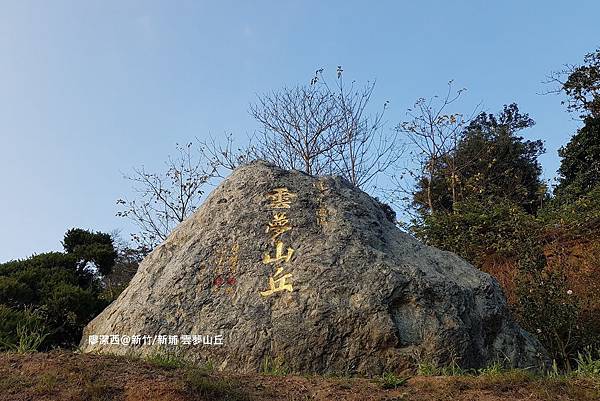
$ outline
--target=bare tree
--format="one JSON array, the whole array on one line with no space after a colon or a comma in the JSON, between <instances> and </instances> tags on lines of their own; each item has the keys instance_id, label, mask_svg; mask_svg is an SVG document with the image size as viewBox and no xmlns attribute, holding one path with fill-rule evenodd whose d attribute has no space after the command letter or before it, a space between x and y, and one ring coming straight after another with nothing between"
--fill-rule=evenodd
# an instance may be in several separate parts
<instances>
[{"instance_id":1,"label":"bare tree","mask_svg":"<svg viewBox=\"0 0 600 401\"><path fill-rule=\"evenodd\" d=\"M133 183L133 188L136 194L136 198L132 200L120 199L116 202L123 208L115 214L120 217L128 218L138 226L140 233L132 234L132 238L142 249L149 251L159 243L165 240L175 226L184 220L195 211L204 192L203 187L215 175L215 168L207 159L195 157L192 151L192 142L183 146L177 145L178 156L174 158L169 157L166 163L166 171L162 173L149 173L143 167L134 169L134 174L124 177Z\"/></svg>"},{"instance_id":2,"label":"bare tree","mask_svg":"<svg viewBox=\"0 0 600 401\"><path fill-rule=\"evenodd\" d=\"M212 135L206 140L195 138L199 145L198 149L200 157L208 162L212 169L214 177L224 178L227 173L242 165L259 158L255 149L251 141L245 146L235 146L232 134L226 134L224 142L216 140Z\"/></svg>"},{"instance_id":3,"label":"bare tree","mask_svg":"<svg viewBox=\"0 0 600 401\"><path fill-rule=\"evenodd\" d=\"M250 106L250 113L262 126L262 131L250 138L246 146L235 147L232 135L226 135L224 142L211 137L206 140L196 139L200 147L192 147L192 143L178 147L178 158L169 158L166 172L160 174L147 172L144 168L134 169L134 174L124 177L133 182L136 195L134 200L120 199L116 202L122 207L117 216L129 218L139 227L139 233L132 235L133 240L142 248L149 250L165 239L174 227L194 212L204 192L204 186L213 178L223 178L227 172L253 160L264 159L286 169L298 169L312 175L342 175L355 185L364 189L380 174L384 173L394 165L401 155L401 148L398 143L396 130L387 132L383 129L383 116L387 106L387 101L380 112L369 116L367 108L375 86L374 82L358 88L354 82L349 86L345 86L342 76L342 68L338 67L336 84L330 87L322 77L322 69L316 71L309 84L273 92L259 97L257 103Z\"/></svg>"},{"instance_id":4,"label":"bare tree","mask_svg":"<svg viewBox=\"0 0 600 401\"><path fill-rule=\"evenodd\" d=\"M394 167L402 155L404 148L397 140L398 133L394 131L385 131L383 118L389 102L385 102L381 111L373 114L368 114L366 109L370 101L376 82L369 82L362 88L355 88L355 81L351 83L349 89L345 85L340 71L338 77L335 90L342 116L338 127L339 135L344 139L339 141L339 145L333 148L329 158L333 173L343 176L356 186L365 189L378 174L383 173Z\"/></svg>"},{"instance_id":5,"label":"bare tree","mask_svg":"<svg viewBox=\"0 0 600 401\"><path fill-rule=\"evenodd\" d=\"M414 180L420 180L425 189L427 206L430 212L435 212L435 205L433 197L433 187L435 178L442 165L451 191L453 203L456 202L459 172L461 167L453 157L456 148L463 135L465 126L472 117L466 118L460 113L448 113L448 108L459 99L465 89L453 90L452 81L450 81L445 96L440 99L436 95L431 99L419 98L407 113L409 120L401 123L397 126L397 131L404 134L409 144L412 148L411 154L414 162L419 166L417 170L405 168L404 173ZM400 191L414 194L413 190L408 190L403 182L394 177Z\"/></svg>"},{"instance_id":6,"label":"bare tree","mask_svg":"<svg viewBox=\"0 0 600 401\"><path fill-rule=\"evenodd\" d=\"M272 161L284 168L302 170L308 174L321 175L328 169L328 154L345 139L340 137L338 130L339 124L343 117L342 111L334 94L315 80L308 85L303 85L272 92L258 97L258 102L250 106L250 113L263 127L262 133L257 137L256 156Z\"/></svg>"},{"instance_id":7,"label":"bare tree","mask_svg":"<svg viewBox=\"0 0 600 401\"><path fill-rule=\"evenodd\" d=\"M384 130L383 117L388 101L379 113L369 115L367 109L376 83L368 83L363 87L356 86L354 81L347 87L342 76L343 69L338 65L336 85L329 85L323 77L323 69L317 70L309 85L304 85L288 88L259 97L257 103L251 106L250 113L264 128L255 138L255 144L248 149L253 158L266 159L284 168L302 170L309 174L317 175L328 174L341 175L358 187L366 188L378 174L386 172L397 162L403 151L397 140L397 132Z\"/></svg>"}]
</instances>

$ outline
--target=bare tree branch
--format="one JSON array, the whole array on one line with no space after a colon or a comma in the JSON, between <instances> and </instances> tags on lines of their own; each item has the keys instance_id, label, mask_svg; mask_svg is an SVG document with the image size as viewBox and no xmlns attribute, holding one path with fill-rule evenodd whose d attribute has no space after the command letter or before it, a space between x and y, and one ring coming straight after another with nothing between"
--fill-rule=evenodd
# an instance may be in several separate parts
<instances>
[{"instance_id":1,"label":"bare tree branch","mask_svg":"<svg viewBox=\"0 0 600 401\"><path fill-rule=\"evenodd\" d=\"M454 151L463 136L465 127L475 115L479 106L467 117L460 113L448 113L448 109L458 100L466 89L453 90L453 81L449 81L445 96L441 98L435 96L428 100L422 97L416 101L413 107L407 111L409 119L399 124L396 129L407 139L412 150L410 154L418 166L417 172L406 169L401 178L408 176L412 178L414 182L421 180L426 192L426 200L429 212L435 212L435 205L433 197L433 187L434 177L440 170L440 166L444 166L454 202L457 197L458 172L461 168L453 157ZM413 200L415 189L409 189L395 177L395 182L400 192L404 193L402 199Z\"/></svg>"},{"instance_id":2,"label":"bare tree branch","mask_svg":"<svg viewBox=\"0 0 600 401\"><path fill-rule=\"evenodd\" d=\"M383 116L388 103L387 101L380 112L369 116L367 109L376 83L367 83L363 88L357 88L353 81L348 87L343 80L342 68L338 66L336 83L331 87L322 76L323 69L317 70L310 84L287 88L258 97L257 103L251 105L250 112L263 128L250 152L253 157L266 159L286 169L300 169L309 174L318 175L328 174L341 175L357 186L366 189L378 175L393 167L402 154L403 148L397 140L398 133L394 131L384 132Z\"/></svg>"},{"instance_id":3,"label":"bare tree branch","mask_svg":"<svg viewBox=\"0 0 600 401\"><path fill-rule=\"evenodd\" d=\"M166 239L174 227L194 212L204 192L202 187L216 174L216 169L211 161L202 157L197 159L192 153L192 142L183 146L177 145L178 156L174 158L169 157L166 163L166 171L161 174L147 172L143 167L134 169L132 175L123 176L132 182L133 188L137 198L132 200L120 199L116 203L123 208L117 212L116 216L128 218L136 224L140 231L132 236L133 240L142 248L151 249Z\"/></svg>"}]
</instances>

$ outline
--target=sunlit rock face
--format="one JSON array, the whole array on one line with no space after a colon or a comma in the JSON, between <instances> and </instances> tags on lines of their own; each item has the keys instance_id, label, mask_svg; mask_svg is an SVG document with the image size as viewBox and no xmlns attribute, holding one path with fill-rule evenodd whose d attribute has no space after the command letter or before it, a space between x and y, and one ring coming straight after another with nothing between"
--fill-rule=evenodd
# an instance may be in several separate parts
<instances>
[{"instance_id":1,"label":"sunlit rock face","mask_svg":"<svg viewBox=\"0 0 600 401\"><path fill-rule=\"evenodd\" d=\"M546 361L541 345L513 321L498 283L454 254L424 245L398 229L388 208L339 177L316 178L297 171L286 171L261 161L239 168L217 187L193 216L184 222L142 262L136 275L118 299L87 326L81 345L86 352L134 353L177 352L190 359L209 360L220 369L248 372L260 370L264 363L275 360L292 371L374 374L405 368L417 359L435 359L441 364L454 360L464 367L481 367L495 361L508 362L519 367L538 367Z\"/></svg>"}]
</instances>

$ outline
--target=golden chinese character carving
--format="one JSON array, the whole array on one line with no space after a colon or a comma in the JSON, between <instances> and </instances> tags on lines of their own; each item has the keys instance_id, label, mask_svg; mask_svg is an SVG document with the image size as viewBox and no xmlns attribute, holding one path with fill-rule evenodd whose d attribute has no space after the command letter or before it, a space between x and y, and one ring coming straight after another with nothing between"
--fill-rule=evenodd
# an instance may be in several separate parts
<instances>
[{"instance_id":1,"label":"golden chinese character carving","mask_svg":"<svg viewBox=\"0 0 600 401\"><path fill-rule=\"evenodd\" d=\"M236 243L231 247L231 252L229 258L229 265L231 270L234 271L236 270L239 263L239 258L238 254L239 250L239 245L240 244Z\"/></svg>"},{"instance_id":2,"label":"golden chinese character carving","mask_svg":"<svg viewBox=\"0 0 600 401\"><path fill-rule=\"evenodd\" d=\"M327 221L328 214L328 210L326 208L322 207L319 207L316 212L317 222L320 226L324 226Z\"/></svg>"},{"instance_id":3,"label":"golden chinese character carving","mask_svg":"<svg viewBox=\"0 0 600 401\"><path fill-rule=\"evenodd\" d=\"M270 208L277 209L289 209L292 201L292 198L296 196L296 195L292 193L286 188L276 188L267 195L271 202L269 205Z\"/></svg>"},{"instance_id":4,"label":"golden chinese character carving","mask_svg":"<svg viewBox=\"0 0 600 401\"><path fill-rule=\"evenodd\" d=\"M284 249L284 243L278 239L284 233L291 230L291 225L286 212L274 212L272 220L267 225L266 232L271 234L271 239L275 244L275 257L268 252L263 255L263 264L269 264L286 263L290 261L294 253L294 249L287 247L287 250ZM266 297L274 293L282 291L293 291L292 284L287 281L293 275L290 273L283 273L283 267L275 265L275 274L269 277L268 290L260 292L261 296ZM273 191L267 194L269 201L268 207L272 209L289 209L293 199L297 195L292 193L286 188L275 188Z\"/></svg>"},{"instance_id":5,"label":"golden chinese character carving","mask_svg":"<svg viewBox=\"0 0 600 401\"><path fill-rule=\"evenodd\" d=\"M276 240L278 236L292 229L290 223L289 225L289 220L285 212L280 212L278 213L274 213L273 218L268 224L266 231L267 233L272 232L271 236L272 242Z\"/></svg>"},{"instance_id":6,"label":"golden chinese character carving","mask_svg":"<svg viewBox=\"0 0 600 401\"><path fill-rule=\"evenodd\" d=\"M260 293L261 296L266 297L274 293L287 290L287 291L292 292L293 290L292 284L286 283L286 279L290 278L293 275L290 273L285 274L278 278L276 278L283 270L282 268L278 268L274 276L269 277L269 289Z\"/></svg>"},{"instance_id":7,"label":"golden chinese character carving","mask_svg":"<svg viewBox=\"0 0 600 401\"><path fill-rule=\"evenodd\" d=\"M284 245L282 241L277 241L276 246L276 252L275 257L271 257L270 253L265 253L263 257L263 263L266 264L276 263L282 261L289 262L294 252L294 249L288 247L286 254L283 249Z\"/></svg>"}]
</instances>

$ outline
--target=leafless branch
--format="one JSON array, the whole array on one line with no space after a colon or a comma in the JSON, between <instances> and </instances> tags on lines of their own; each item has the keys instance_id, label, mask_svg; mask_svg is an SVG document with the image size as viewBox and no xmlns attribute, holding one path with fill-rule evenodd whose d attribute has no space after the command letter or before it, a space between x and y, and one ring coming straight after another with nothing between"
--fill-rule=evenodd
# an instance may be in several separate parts
<instances>
[{"instance_id":1,"label":"leafless branch","mask_svg":"<svg viewBox=\"0 0 600 401\"><path fill-rule=\"evenodd\" d=\"M383 118L388 102L381 111L369 116L367 109L376 83L368 83L363 87L356 87L353 81L349 86L344 83L341 66L337 68L335 85L329 85L322 75L323 69L317 70L309 85L303 85L259 96L257 103L251 106L250 113L261 125L263 129L257 138L251 154L256 158L263 158L287 169L300 169L309 174L318 175L328 174L341 175L358 187L367 188L378 175L393 167L401 156L403 149L397 141L397 132L393 131L389 133L384 131Z\"/></svg>"},{"instance_id":2,"label":"leafless branch","mask_svg":"<svg viewBox=\"0 0 600 401\"><path fill-rule=\"evenodd\" d=\"M136 196L134 200L120 199L116 202L122 209L117 212L116 216L128 218L136 224L140 231L132 236L139 245L151 249L159 243L165 240L174 227L194 212L204 191L203 186L216 174L216 168L204 158L196 158L192 152L192 142L183 146L177 145L177 158L169 157L166 163L166 171L160 174L147 172L143 167L133 169L133 174L123 176L132 183Z\"/></svg>"}]
</instances>

